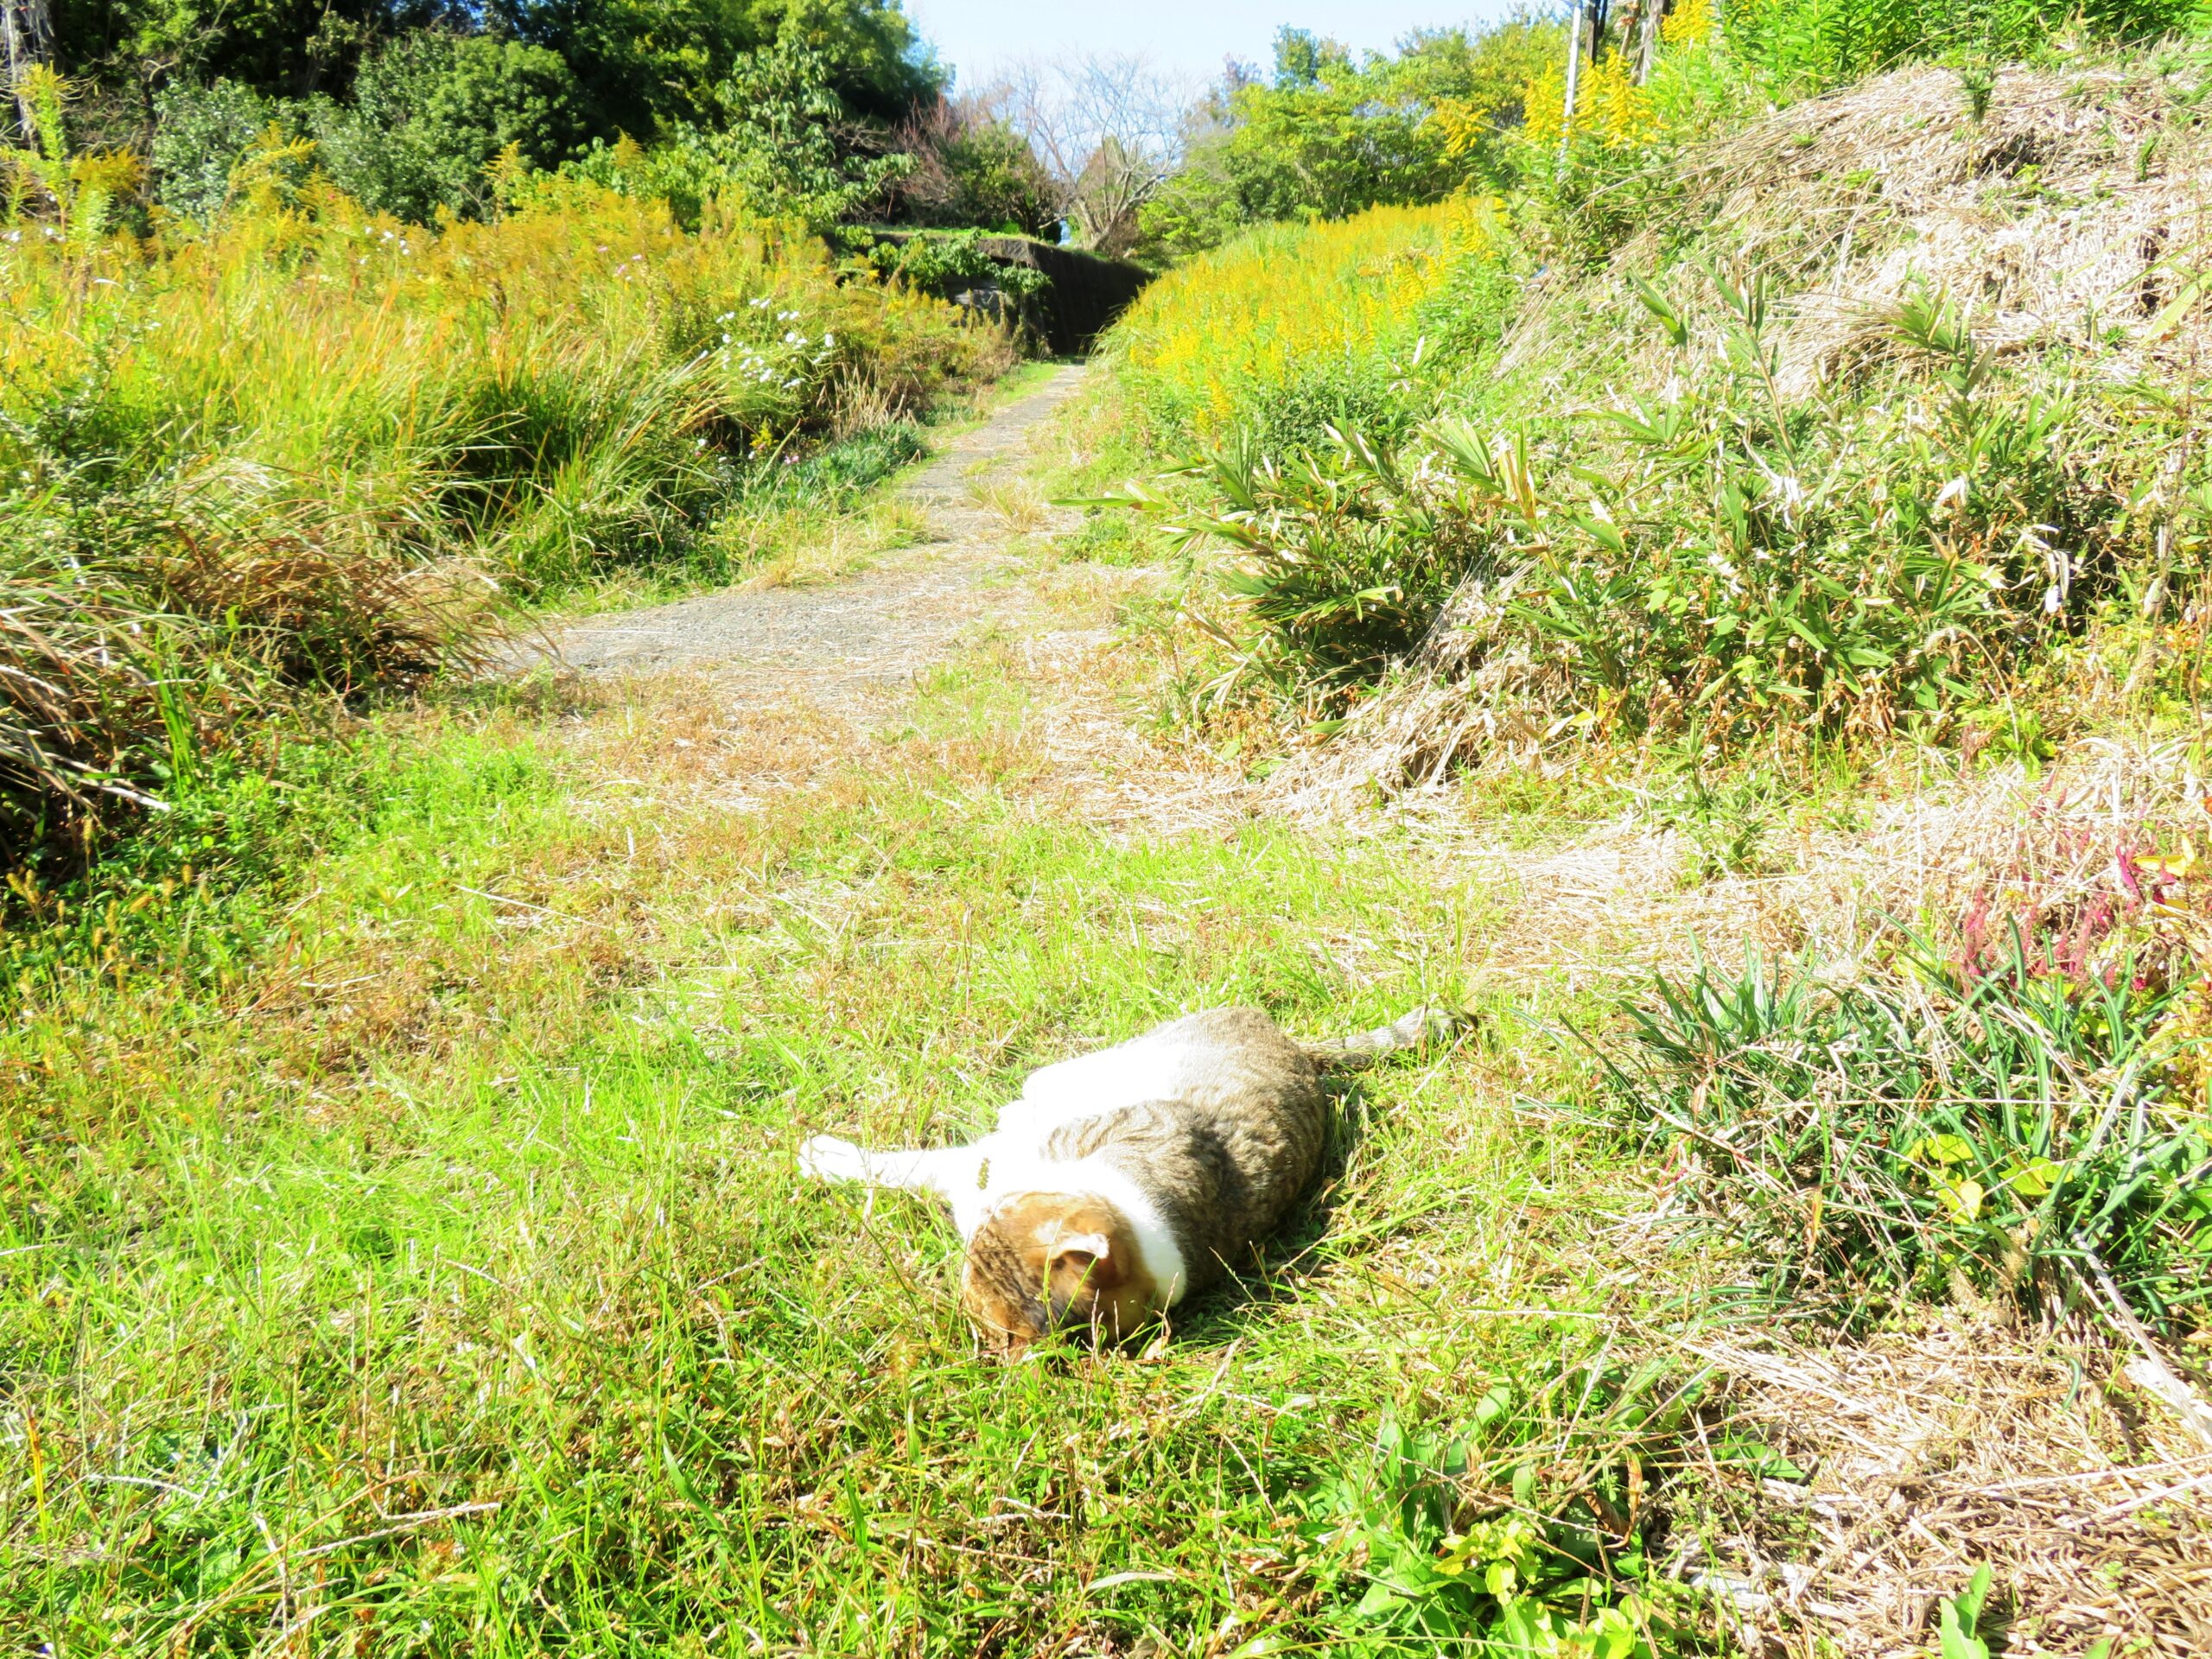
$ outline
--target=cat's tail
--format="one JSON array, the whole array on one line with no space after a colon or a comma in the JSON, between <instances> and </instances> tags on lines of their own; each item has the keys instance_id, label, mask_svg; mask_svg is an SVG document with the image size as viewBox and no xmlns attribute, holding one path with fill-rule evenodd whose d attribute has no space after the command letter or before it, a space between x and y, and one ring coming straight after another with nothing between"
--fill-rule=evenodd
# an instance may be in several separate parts
<instances>
[{"instance_id":1,"label":"cat's tail","mask_svg":"<svg viewBox=\"0 0 2212 1659\"><path fill-rule=\"evenodd\" d=\"M1344 1070L1360 1068L1389 1053L1421 1047L1433 1038L1449 1034L1466 1023L1465 1016L1441 1006L1426 1005L1414 1009L1393 1023L1367 1032L1320 1042L1299 1045L1308 1058L1325 1069Z\"/></svg>"}]
</instances>

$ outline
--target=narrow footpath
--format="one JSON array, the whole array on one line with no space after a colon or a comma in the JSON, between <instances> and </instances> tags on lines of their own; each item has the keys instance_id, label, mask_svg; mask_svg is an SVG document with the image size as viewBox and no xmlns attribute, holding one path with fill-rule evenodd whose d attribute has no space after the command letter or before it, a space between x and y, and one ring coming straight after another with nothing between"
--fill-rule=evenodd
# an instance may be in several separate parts
<instances>
[{"instance_id":1,"label":"narrow footpath","mask_svg":"<svg viewBox=\"0 0 2212 1659\"><path fill-rule=\"evenodd\" d=\"M998 409L980 425L958 435L897 489L927 513L929 532L918 543L891 554L862 574L823 585L733 588L652 608L588 618L555 636L559 659L586 674L639 674L694 666L740 701L786 700L795 692L826 709L848 713L912 684L917 673L951 658L980 621L1023 610L1027 587L993 581L1010 567L1007 523L979 499L994 484L1013 477L1030 454L1032 438L1084 382L1084 365L1059 367L1041 387Z\"/></svg>"}]
</instances>

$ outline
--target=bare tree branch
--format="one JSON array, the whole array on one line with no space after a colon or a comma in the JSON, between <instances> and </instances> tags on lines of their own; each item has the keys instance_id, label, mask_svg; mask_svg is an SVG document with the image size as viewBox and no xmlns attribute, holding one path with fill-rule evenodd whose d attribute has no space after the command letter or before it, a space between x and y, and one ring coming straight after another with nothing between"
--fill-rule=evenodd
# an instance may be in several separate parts
<instances>
[{"instance_id":1,"label":"bare tree branch","mask_svg":"<svg viewBox=\"0 0 2212 1659\"><path fill-rule=\"evenodd\" d=\"M1027 139L1052 183L1071 239L1080 245L1113 253L1125 250L1136 235L1138 213L1180 162L1185 139L1185 116L1197 91L1185 77L1158 67L1142 54L1091 54L1052 62L1032 59L1015 62L979 99Z\"/></svg>"}]
</instances>

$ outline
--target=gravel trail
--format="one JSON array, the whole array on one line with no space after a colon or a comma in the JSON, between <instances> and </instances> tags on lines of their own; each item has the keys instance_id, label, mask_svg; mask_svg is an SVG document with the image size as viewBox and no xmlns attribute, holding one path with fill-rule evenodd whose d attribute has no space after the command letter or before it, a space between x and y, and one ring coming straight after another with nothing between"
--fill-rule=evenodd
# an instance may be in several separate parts
<instances>
[{"instance_id":1,"label":"gravel trail","mask_svg":"<svg viewBox=\"0 0 2212 1659\"><path fill-rule=\"evenodd\" d=\"M586 674L652 673L694 666L739 697L787 697L796 690L822 707L855 706L912 683L916 673L950 658L979 622L1016 615L1025 607L1020 587L991 581L1009 563L1006 520L975 499L979 491L1016 473L1039 426L1084 383L1084 367L1067 365L1033 392L997 410L982 424L955 438L899 488L928 514L929 539L887 556L861 575L817 585L734 588L655 607L588 618L553 636L558 658Z\"/></svg>"}]
</instances>

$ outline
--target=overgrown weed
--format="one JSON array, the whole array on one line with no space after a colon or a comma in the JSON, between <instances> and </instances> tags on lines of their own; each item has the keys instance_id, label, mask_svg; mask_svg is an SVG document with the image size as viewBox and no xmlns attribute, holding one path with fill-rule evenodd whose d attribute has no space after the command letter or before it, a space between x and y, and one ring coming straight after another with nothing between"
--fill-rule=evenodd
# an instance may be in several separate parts
<instances>
[{"instance_id":1,"label":"overgrown weed","mask_svg":"<svg viewBox=\"0 0 2212 1659\"><path fill-rule=\"evenodd\" d=\"M2065 940L1966 941L1949 957L1926 941L1905 937L1889 974L1827 985L1809 965L1751 963L1660 981L1651 1000L1626 1007L1627 1034L1608 1065L1623 1122L1681 1170L1681 1192L1738 1238L1778 1296L1855 1321L1893 1316L1910 1299L1946 1299L1955 1281L2034 1309L2078 1305L2092 1274L2108 1272L2148 1320L2178 1337L2198 1326L2212 1288L2205 1267L2212 1253L2212 1147L2202 1100L2202 1016L2190 983L2169 982L2153 950L2139 957L2109 923L2091 963L2069 959Z\"/></svg>"},{"instance_id":2,"label":"overgrown weed","mask_svg":"<svg viewBox=\"0 0 2212 1659\"><path fill-rule=\"evenodd\" d=\"M0 242L0 532L7 538L4 717L0 717L0 856L79 859L100 812L159 799L200 752L218 753L243 719L278 719L303 693L353 698L473 664L507 603L637 579L725 582L760 555L779 517L846 509L923 449L914 417L1009 365L1010 347L931 299L842 278L820 245L785 226L713 218L695 235L678 231L662 206L579 188L563 207L431 229L367 214L303 167L275 171L248 157L257 184L211 226L176 222L148 239L51 237L31 221Z\"/></svg>"}]
</instances>

